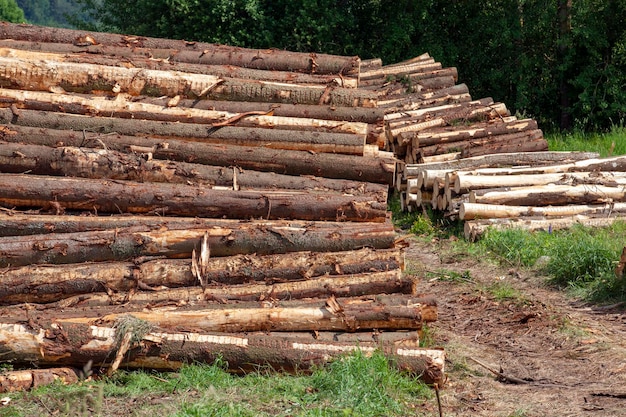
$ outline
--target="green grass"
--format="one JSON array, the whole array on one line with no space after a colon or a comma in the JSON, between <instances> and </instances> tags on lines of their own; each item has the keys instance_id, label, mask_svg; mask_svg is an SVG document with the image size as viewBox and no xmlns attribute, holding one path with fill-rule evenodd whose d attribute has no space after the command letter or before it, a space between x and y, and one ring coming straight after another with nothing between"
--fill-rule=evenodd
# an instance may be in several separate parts
<instances>
[{"instance_id":1,"label":"green grass","mask_svg":"<svg viewBox=\"0 0 626 417\"><path fill-rule=\"evenodd\" d=\"M0 408L0 416L22 417L35 415L82 416L177 416L394 416L417 415L414 408L431 399L430 389L415 377L395 369L383 355L377 353L368 358L358 351L317 369L310 375L287 375L264 369L241 377L226 372L224 364L184 366L178 373L119 372L112 377L65 386L59 383L33 390L32 392L7 394L12 398L11 405Z\"/></svg>"},{"instance_id":2,"label":"green grass","mask_svg":"<svg viewBox=\"0 0 626 417\"><path fill-rule=\"evenodd\" d=\"M550 151L579 151L598 152L601 157L613 156L626 154L626 128L616 126L610 132L604 133L592 133L576 132L564 134L558 133L545 135Z\"/></svg>"}]
</instances>

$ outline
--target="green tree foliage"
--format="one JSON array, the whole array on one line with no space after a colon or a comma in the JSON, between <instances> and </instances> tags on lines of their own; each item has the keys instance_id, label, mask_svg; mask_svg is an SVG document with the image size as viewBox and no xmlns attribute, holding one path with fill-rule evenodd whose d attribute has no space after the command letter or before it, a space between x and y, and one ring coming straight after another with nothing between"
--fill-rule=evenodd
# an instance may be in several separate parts
<instances>
[{"instance_id":1,"label":"green tree foliage","mask_svg":"<svg viewBox=\"0 0 626 417\"><path fill-rule=\"evenodd\" d=\"M23 11L27 22L32 24L59 27L70 27L77 20L86 21L88 17L80 12L82 7L76 0L16 0L18 4ZM11 3L15 0L10 0ZM72 18L74 22L71 22Z\"/></svg>"},{"instance_id":2,"label":"green tree foliage","mask_svg":"<svg viewBox=\"0 0 626 417\"><path fill-rule=\"evenodd\" d=\"M159 37L178 38L259 48L274 48L382 58L385 63L392 63L427 52L445 65L458 67L461 80L469 85L474 97L490 96L507 104L510 109L538 119L544 129L571 127L572 120L581 128L604 128L623 123L626 113L626 30L626 0L484 0L474 1L450 0L152 0L78 0L94 20L89 28Z\"/></svg>"},{"instance_id":3,"label":"green tree foliage","mask_svg":"<svg viewBox=\"0 0 626 417\"><path fill-rule=\"evenodd\" d=\"M25 16L23 11L14 0L0 0L0 21L6 21L14 23L25 23Z\"/></svg>"}]
</instances>

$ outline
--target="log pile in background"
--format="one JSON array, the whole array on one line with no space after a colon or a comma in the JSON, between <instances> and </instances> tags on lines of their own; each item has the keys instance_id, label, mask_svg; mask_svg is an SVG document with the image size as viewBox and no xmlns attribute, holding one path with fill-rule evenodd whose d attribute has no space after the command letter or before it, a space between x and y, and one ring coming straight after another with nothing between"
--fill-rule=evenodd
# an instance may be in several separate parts
<instances>
[{"instance_id":1,"label":"log pile in background","mask_svg":"<svg viewBox=\"0 0 626 417\"><path fill-rule=\"evenodd\" d=\"M444 359L442 350L419 349L419 332L424 324L437 318L433 299L416 295L416 282L403 274L403 253L386 210L388 188L395 182L397 160L389 150L376 77L370 72L371 87L355 88L362 72L359 58L243 49L189 42L4 24L0 24L0 223L0 305L0 354L3 360L19 365L82 367L88 363L112 373L118 366L175 369L185 362L210 361L221 355L235 371L266 363L278 369L306 369L348 351L381 349L403 368L421 375L428 382L443 382ZM434 70L422 82L438 85L442 82ZM39 377L17 375L14 380L33 381ZM49 373L47 379L66 374L60 370Z\"/></svg>"}]
</instances>

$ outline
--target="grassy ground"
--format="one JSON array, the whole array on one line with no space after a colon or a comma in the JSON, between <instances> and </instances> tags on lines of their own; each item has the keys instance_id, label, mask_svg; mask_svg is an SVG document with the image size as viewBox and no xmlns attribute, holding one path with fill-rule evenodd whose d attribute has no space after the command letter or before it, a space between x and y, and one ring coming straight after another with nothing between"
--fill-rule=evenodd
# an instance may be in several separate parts
<instances>
[{"instance_id":1,"label":"grassy ground","mask_svg":"<svg viewBox=\"0 0 626 417\"><path fill-rule=\"evenodd\" d=\"M576 132L564 134L557 133L553 134L547 134L546 139L549 144L549 149L553 151L584 151L597 152L603 157L622 155L626 154L626 127L614 127L610 132L604 133L590 133Z\"/></svg>"}]
</instances>

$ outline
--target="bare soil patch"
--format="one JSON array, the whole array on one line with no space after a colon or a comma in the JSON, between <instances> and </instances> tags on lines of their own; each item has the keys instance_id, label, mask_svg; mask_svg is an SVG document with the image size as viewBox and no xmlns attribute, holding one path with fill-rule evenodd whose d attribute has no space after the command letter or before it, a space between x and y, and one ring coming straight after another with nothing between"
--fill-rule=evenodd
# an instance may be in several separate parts
<instances>
[{"instance_id":1,"label":"bare soil patch","mask_svg":"<svg viewBox=\"0 0 626 417\"><path fill-rule=\"evenodd\" d=\"M448 381L442 392L443 416L626 416L626 315L623 308L601 308L569 298L564 292L546 286L546 278L525 271L513 270L491 265L461 254L450 255L450 245L448 241L425 243L414 239L406 252L407 272L421 277L420 292L435 296L438 302L439 319L428 329L434 345L445 346L448 356L447 369ZM511 379L523 380L516 384L499 377L476 362L476 360ZM501 287L509 289L509 296L504 297L495 290ZM453 274L441 274L448 270Z\"/></svg>"}]
</instances>

